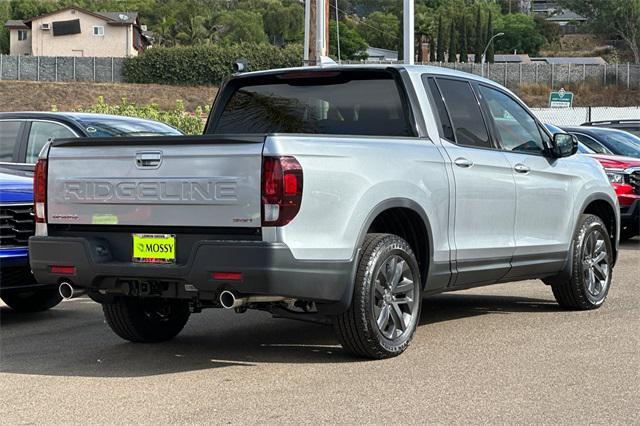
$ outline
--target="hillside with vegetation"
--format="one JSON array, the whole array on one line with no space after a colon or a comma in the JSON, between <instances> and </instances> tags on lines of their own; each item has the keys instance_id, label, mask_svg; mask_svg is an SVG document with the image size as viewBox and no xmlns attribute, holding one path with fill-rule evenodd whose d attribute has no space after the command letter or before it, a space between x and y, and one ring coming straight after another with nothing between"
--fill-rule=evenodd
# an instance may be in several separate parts
<instances>
[{"instance_id":1,"label":"hillside with vegetation","mask_svg":"<svg viewBox=\"0 0 640 426\"><path fill-rule=\"evenodd\" d=\"M218 45L231 45L242 42L283 46L303 43L304 6L299 0L11 0L0 2L0 21L11 19L26 19L71 5L97 11L138 11L142 22L153 32L156 47ZM495 50L499 52L514 52L536 54L542 47L557 41L558 28L542 19L516 12L511 8L512 0L491 1L483 0L416 0L416 40L431 44L433 55L432 60L445 60L445 51L453 59L458 53L463 61L468 53L480 53L492 33L505 32L506 36L496 41ZM401 51L401 0L339 0L337 10L332 0L330 29L333 35L336 30L336 11L338 16L342 59L359 59L368 46ZM3 28L0 32L0 52L8 52L8 34ZM336 52L335 37L331 37L331 52Z\"/></svg>"}]
</instances>

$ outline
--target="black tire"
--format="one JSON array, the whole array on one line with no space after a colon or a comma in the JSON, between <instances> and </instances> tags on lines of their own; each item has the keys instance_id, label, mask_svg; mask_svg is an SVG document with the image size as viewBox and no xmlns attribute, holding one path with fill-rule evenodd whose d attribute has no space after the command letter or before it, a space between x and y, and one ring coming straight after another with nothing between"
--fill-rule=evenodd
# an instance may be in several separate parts
<instances>
[{"instance_id":1,"label":"black tire","mask_svg":"<svg viewBox=\"0 0 640 426\"><path fill-rule=\"evenodd\" d=\"M16 311L26 313L41 312L53 308L63 300L57 289L38 289L40 290L16 291L3 292L1 298L9 307Z\"/></svg>"},{"instance_id":2,"label":"black tire","mask_svg":"<svg viewBox=\"0 0 640 426\"><path fill-rule=\"evenodd\" d=\"M103 311L107 322L111 329L120 337L131 342L146 343L160 342L170 340L180 332L188 321L190 314L188 301L173 299L120 297L112 303L103 304Z\"/></svg>"},{"instance_id":3,"label":"black tire","mask_svg":"<svg viewBox=\"0 0 640 426\"><path fill-rule=\"evenodd\" d=\"M572 275L567 279L561 280L554 280L551 284L552 290L556 300L562 308L572 310L589 310L599 308L605 301L611 284L613 257L612 247L608 232L602 220L595 215L585 214L580 217L576 233L574 237L573 244ZM603 265L598 268L598 273L595 268L587 266L593 259L589 252L591 251L590 244L597 244L602 241L601 246L605 251L603 261L606 261L606 278L601 280ZM594 290L601 289L596 294L590 290L590 279L596 279L599 284L594 284Z\"/></svg>"},{"instance_id":4,"label":"black tire","mask_svg":"<svg viewBox=\"0 0 640 426\"><path fill-rule=\"evenodd\" d=\"M411 248L405 240L397 236L388 234L368 234L363 244L355 280L353 297L350 308L344 313L333 318L334 328L340 342L345 350L356 356L374 359L382 359L397 356L406 350L410 343L419 321L422 296L422 288L418 264ZM393 284L399 267L401 271L397 284ZM384 278L391 270L395 271L392 279ZM400 300L413 300L409 303L400 305ZM377 325L380 318L383 326ZM402 292L403 287L408 291Z\"/></svg>"}]
</instances>

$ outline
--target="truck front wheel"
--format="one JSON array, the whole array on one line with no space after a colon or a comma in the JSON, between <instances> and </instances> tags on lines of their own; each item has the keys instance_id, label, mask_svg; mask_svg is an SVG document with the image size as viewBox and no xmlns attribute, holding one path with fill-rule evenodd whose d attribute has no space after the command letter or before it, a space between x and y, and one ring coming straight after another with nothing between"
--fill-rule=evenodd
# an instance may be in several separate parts
<instances>
[{"instance_id":1,"label":"truck front wheel","mask_svg":"<svg viewBox=\"0 0 640 426\"><path fill-rule=\"evenodd\" d=\"M103 304L103 310L107 323L116 334L122 338L133 342L146 343L160 342L169 340L176 336L183 328L188 320L190 313L188 301L173 299L165 299L120 297L112 303Z\"/></svg>"},{"instance_id":2,"label":"truck front wheel","mask_svg":"<svg viewBox=\"0 0 640 426\"><path fill-rule=\"evenodd\" d=\"M357 356L376 359L388 358L399 355L407 349L419 322L422 292L419 268L411 247L405 240L397 236L388 234L368 234L363 244L355 281L352 303L346 312L334 318L334 329L344 349Z\"/></svg>"},{"instance_id":3,"label":"truck front wheel","mask_svg":"<svg viewBox=\"0 0 640 426\"><path fill-rule=\"evenodd\" d=\"M572 275L562 280L550 281L553 293L558 303L562 308L572 310L587 310L599 308L605 301L611 284L613 260L612 253L612 245L606 228L603 222L599 217L592 215L581 215L577 231L573 241Z\"/></svg>"}]
</instances>

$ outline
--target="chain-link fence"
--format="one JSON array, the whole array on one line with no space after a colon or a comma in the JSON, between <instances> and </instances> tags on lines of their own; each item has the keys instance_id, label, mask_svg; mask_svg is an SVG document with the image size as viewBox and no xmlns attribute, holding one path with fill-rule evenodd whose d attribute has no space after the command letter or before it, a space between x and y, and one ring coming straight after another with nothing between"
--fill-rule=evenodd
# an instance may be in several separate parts
<instances>
[{"instance_id":1,"label":"chain-link fence","mask_svg":"<svg viewBox=\"0 0 640 426\"><path fill-rule=\"evenodd\" d=\"M531 108L535 115L544 123L553 124L559 126L569 126L580 125L586 122L593 121L610 120L633 119L640 120L640 107L578 107L574 108Z\"/></svg>"}]
</instances>

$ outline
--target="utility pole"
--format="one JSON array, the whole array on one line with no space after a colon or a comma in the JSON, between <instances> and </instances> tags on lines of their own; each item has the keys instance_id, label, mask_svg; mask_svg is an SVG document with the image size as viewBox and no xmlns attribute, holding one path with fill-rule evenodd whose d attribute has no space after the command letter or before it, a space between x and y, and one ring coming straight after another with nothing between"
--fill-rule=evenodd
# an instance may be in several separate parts
<instances>
[{"instance_id":1,"label":"utility pole","mask_svg":"<svg viewBox=\"0 0 640 426\"><path fill-rule=\"evenodd\" d=\"M414 14L414 0L404 0L403 7L403 31L404 35L403 40L403 62L410 65L414 64Z\"/></svg>"},{"instance_id":2,"label":"utility pole","mask_svg":"<svg viewBox=\"0 0 640 426\"><path fill-rule=\"evenodd\" d=\"M305 27L304 50L304 64L312 66L319 64L321 56L328 56L329 27L328 23L329 15L329 0L305 0Z\"/></svg>"}]
</instances>

